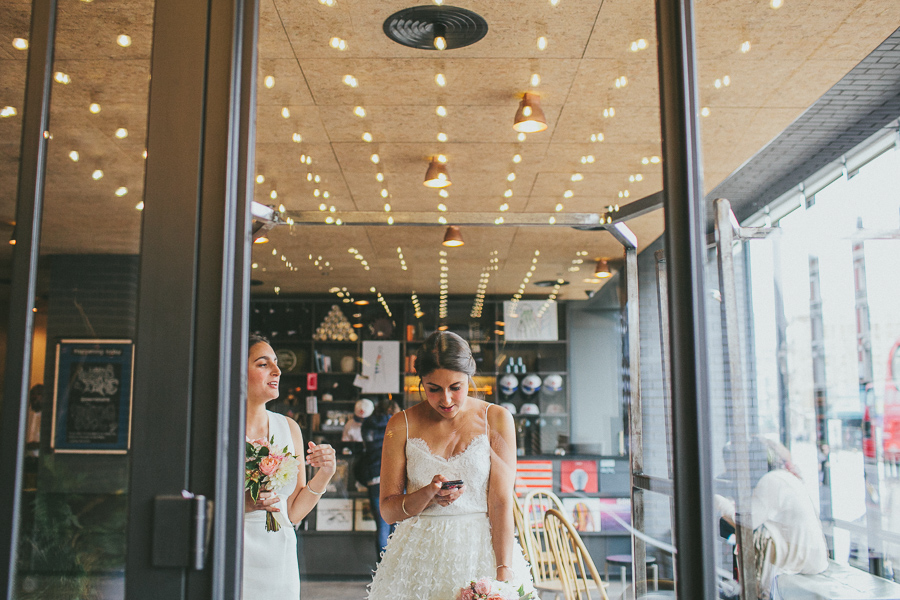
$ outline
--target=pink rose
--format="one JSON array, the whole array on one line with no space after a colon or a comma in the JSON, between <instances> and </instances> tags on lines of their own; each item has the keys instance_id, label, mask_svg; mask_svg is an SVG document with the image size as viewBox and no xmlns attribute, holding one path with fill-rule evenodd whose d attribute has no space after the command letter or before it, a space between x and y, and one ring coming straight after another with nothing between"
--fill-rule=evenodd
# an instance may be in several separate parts
<instances>
[{"instance_id":1,"label":"pink rose","mask_svg":"<svg viewBox=\"0 0 900 600\"><path fill-rule=\"evenodd\" d=\"M475 594L471 586L467 586L469 587L461 588L459 596L459 600L475 600Z\"/></svg>"},{"instance_id":2,"label":"pink rose","mask_svg":"<svg viewBox=\"0 0 900 600\"><path fill-rule=\"evenodd\" d=\"M260 462L259 469L264 475L269 476L276 472L281 462L281 458L277 456L271 456L271 455L263 458Z\"/></svg>"},{"instance_id":3,"label":"pink rose","mask_svg":"<svg viewBox=\"0 0 900 600\"><path fill-rule=\"evenodd\" d=\"M491 591L491 584L489 580L482 578L475 582L474 586L474 590L477 595L487 596Z\"/></svg>"}]
</instances>

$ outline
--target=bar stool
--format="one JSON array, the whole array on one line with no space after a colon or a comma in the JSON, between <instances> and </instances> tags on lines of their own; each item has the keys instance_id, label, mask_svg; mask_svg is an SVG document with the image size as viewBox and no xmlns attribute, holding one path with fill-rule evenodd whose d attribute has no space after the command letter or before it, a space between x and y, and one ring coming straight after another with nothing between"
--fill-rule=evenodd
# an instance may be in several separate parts
<instances>
[{"instance_id":1,"label":"bar stool","mask_svg":"<svg viewBox=\"0 0 900 600\"><path fill-rule=\"evenodd\" d=\"M628 570L632 565L632 556L629 554L619 554L617 555L610 555L606 557L605 572L605 579L609 582L609 566L619 567L621 580L623 588L626 584ZM651 571L654 590L658 590L658 567L656 563L656 558L648 555L645 562L647 566Z\"/></svg>"}]
</instances>

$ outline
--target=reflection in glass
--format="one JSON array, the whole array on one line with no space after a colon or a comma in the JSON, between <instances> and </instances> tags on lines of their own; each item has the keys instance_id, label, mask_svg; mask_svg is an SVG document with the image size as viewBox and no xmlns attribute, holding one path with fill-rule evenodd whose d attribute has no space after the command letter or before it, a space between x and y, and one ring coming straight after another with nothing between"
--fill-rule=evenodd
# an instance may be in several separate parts
<instances>
[{"instance_id":1,"label":"reflection in glass","mask_svg":"<svg viewBox=\"0 0 900 600\"><path fill-rule=\"evenodd\" d=\"M57 367L66 361L60 340L116 340L129 350L135 334L141 213L137 206L142 199L152 26L153 1L132 0L122 3L61 2L57 17L44 195L32 363L33 398L29 404L25 473L14 597L46 599L84 597L111 599L124 597L125 534L127 503L131 388L129 384L130 359L114 367L112 360L83 364L75 359L68 377L57 378ZM122 439L113 450L100 440ZM77 389L82 397L78 407L73 399ZM3 6L27 8L28 2Z\"/></svg>"}]
</instances>

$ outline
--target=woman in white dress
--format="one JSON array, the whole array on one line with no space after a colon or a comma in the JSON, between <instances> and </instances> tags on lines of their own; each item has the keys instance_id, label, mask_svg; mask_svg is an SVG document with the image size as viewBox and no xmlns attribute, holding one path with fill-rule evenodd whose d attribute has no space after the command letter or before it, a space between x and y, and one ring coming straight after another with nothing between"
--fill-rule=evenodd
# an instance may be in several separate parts
<instances>
[{"instance_id":1,"label":"woman in white dress","mask_svg":"<svg viewBox=\"0 0 900 600\"><path fill-rule=\"evenodd\" d=\"M388 523L399 523L390 538L369 590L369 600L454 600L459 589L474 579L486 577L519 584L530 583L529 570L514 535L513 509L516 460L515 428L509 411L468 395L470 385L474 387L475 362L468 344L459 335L439 331L429 337L418 351L415 364L424 401L390 418L385 435L381 472L381 514ZM462 479L461 487L445 487L444 483Z\"/></svg>"},{"instance_id":2,"label":"woman in white dress","mask_svg":"<svg viewBox=\"0 0 900 600\"><path fill-rule=\"evenodd\" d=\"M301 467L295 477L282 487L272 491L261 492L255 503L246 491L245 498L243 580L243 600L300 600L300 587L296 537L293 525L303 519L315 506L336 470L335 451L328 444L316 445L309 441L306 451L306 464L319 468L310 481L306 481L305 469ZM287 445L289 453L302 455L304 446L301 430L295 421L265 409L266 403L277 398L280 374L274 350L262 337L250 336L249 348L246 435L248 441L274 437L274 446L280 449ZM266 511L274 513L281 527L277 532L265 531Z\"/></svg>"}]
</instances>

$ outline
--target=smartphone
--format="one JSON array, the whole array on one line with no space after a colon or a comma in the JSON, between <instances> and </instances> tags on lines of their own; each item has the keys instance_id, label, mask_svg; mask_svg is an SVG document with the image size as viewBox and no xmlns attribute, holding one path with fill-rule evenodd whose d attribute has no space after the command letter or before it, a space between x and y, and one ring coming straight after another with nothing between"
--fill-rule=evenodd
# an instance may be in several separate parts
<instances>
[{"instance_id":1,"label":"smartphone","mask_svg":"<svg viewBox=\"0 0 900 600\"><path fill-rule=\"evenodd\" d=\"M447 481L442 483L441 489L451 489L458 488L463 486L463 480L455 480L451 481Z\"/></svg>"}]
</instances>

